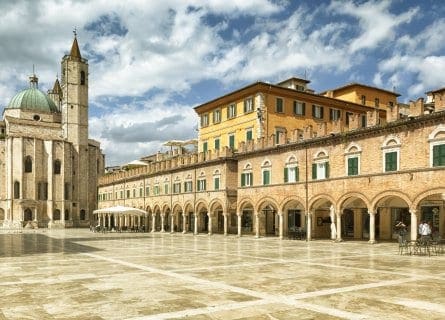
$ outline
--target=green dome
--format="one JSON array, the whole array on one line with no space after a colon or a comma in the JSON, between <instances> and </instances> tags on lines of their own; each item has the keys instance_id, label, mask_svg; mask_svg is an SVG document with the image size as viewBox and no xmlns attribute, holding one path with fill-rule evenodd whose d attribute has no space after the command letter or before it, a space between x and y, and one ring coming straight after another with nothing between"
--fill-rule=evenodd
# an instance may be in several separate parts
<instances>
[{"instance_id":1,"label":"green dome","mask_svg":"<svg viewBox=\"0 0 445 320\"><path fill-rule=\"evenodd\" d=\"M44 93L35 87L31 87L22 91L15 95L11 101L6 108L13 109L33 110L37 112L48 112L53 113L58 112L58 109L54 102Z\"/></svg>"}]
</instances>

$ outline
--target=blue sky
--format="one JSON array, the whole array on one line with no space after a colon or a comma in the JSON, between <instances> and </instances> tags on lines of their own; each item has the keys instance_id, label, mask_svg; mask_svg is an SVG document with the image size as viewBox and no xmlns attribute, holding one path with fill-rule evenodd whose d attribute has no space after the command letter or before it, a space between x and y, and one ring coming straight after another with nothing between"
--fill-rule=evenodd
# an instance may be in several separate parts
<instances>
[{"instance_id":1,"label":"blue sky","mask_svg":"<svg viewBox=\"0 0 445 320\"><path fill-rule=\"evenodd\" d=\"M16 93L27 86L28 77L35 64L41 90L51 88L60 69L60 59L69 51L72 41L72 31L76 26L82 55L89 60L90 75L90 137L101 142L107 165L120 165L164 149L162 142L171 139L187 139L197 137L197 119L193 107L258 80L275 83L293 76L309 78L312 89L319 93L352 82L358 82L396 91L402 95L398 100L404 102L424 96L425 91L445 87L445 7L441 0L407 1L357 1L211 0L115 1L93 0L78 1L72 0L12 1L0 0L0 107L5 107Z\"/></svg>"}]
</instances>

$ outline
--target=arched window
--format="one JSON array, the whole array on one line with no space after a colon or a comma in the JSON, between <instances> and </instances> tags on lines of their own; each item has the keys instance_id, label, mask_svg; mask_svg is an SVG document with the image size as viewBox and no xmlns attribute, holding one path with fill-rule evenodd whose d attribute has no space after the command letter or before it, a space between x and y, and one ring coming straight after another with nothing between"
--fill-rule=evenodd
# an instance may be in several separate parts
<instances>
[{"instance_id":1,"label":"arched window","mask_svg":"<svg viewBox=\"0 0 445 320\"><path fill-rule=\"evenodd\" d=\"M346 175L349 176L355 176L360 174L360 165L361 151L362 151L359 145L353 142L347 146L347 147L344 154L345 154L345 163Z\"/></svg>"},{"instance_id":2,"label":"arched window","mask_svg":"<svg viewBox=\"0 0 445 320\"><path fill-rule=\"evenodd\" d=\"M65 221L69 220L70 216L69 214L69 210L67 209L66 208L64 215L64 219Z\"/></svg>"},{"instance_id":3,"label":"arched window","mask_svg":"<svg viewBox=\"0 0 445 320\"><path fill-rule=\"evenodd\" d=\"M32 160L31 156L26 156L25 159L25 173L31 173L32 171Z\"/></svg>"},{"instance_id":4,"label":"arched window","mask_svg":"<svg viewBox=\"0 0 445 320\"><path fill-rule=\"evenodd\" d=\"M80 220L86 220L86 213L84 209L83 208L80 212Z\"/></svg>"},{"instance_id":5,"label":"arched window","mask_svg":"<svg viewBox=\"0 0 445 320\"><path fill-rule=\"evenodd\" d=\"M54 174L60 174L61 172L61 161L57 159L57 160L54 161Z\"/></svg>"},{"instance_id":6,"label":"arched window","mask_svg":"<svg viewBox=\"0 0 445 320\"><path fill-rule=\"evenodd\" d=\"M299 181L299 172L298 163L296 157L292 154L287 160L285 164L284 171L284 182L287 183L291 183Z\"/></svg>"},{"instance_id":7,"label":"arched window","mask_svg":"<svg viewBox=\"0 0 445 320\"><path fill-rule=\"evenodd\" d=\"M32 210L28 208L26 208L24 212L24 221L32 221Z\"/></svg>"},{"instance_id":8,"label":"arched window","mask_svg":"<svg viewBox=\"0 0 445 320\"><path fill-rule=\"evenodd\" d=\"M265 160L262 165L262 184L265 185L269 185L271 182L271 163L269 160Z\"/></svg>"},{"instance_id":9,"label":"arched window","mask_svg":"<svg viewBox=\"0 0 445 320\"><path fill-rule=\"evenodd\" d=\"M86 72L82 71L80 73L80 83L81 85L85 85L85 73Z\"/></svg>"},{"instance_id":10,"label":"arched window","mask_svg":"<svg viewBox=\"0 0 445 320\"><path fill-rule=\"evenodd\" d=\"M317 152L316 155L313 160L312 167L312 179L315 180L324 179L329 178L329 158L328 154L326 150L322 149Z\"/></svg>"},{"instance_id":11,"label":"arched window","mask_svg":"<svg viewBox=\"0 0 445 320\"><path fill-rule=\"evenodd\" d=\"M20 197L20 182L16 181L14 183L14 199L19 199Z\"/></svg>"},{"instance_id":12,"label":"arched window","mask_svg":"<svg viewBox=\"0 0 445 320\"><path fill-rule=\"evenodd\" d=\"M400 162L400 151L401 143L400 138L394 135L389 135L385 140L382 146L383 156L382 154L383 162L383 172L399 171Z\"/></svg>"},{"instance_id":13,"label":"arched window","mask_svg":"<svg viewBox=\"0 0 445 320\"><path fill-rule=\"evenodd\" d=\"M61 217L60 213L60 210L58 209L56 209L53 214L53 220L60 220L60 215Z\"/></svg>"}]
</instances>

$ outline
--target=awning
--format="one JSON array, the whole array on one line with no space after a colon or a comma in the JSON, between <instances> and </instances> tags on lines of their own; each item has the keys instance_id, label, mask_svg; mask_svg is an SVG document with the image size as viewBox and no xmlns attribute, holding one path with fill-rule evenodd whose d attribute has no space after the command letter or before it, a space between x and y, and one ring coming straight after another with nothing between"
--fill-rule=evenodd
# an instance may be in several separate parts
<instances>
[{"instance_id":1,"label":"awning","mask_svg":"<svg viewBox=\"0 0 445 320\"><path fill-rule=\"evenodd\" d=\"M145 215L148 213L144 210L140 209L131 207L121 206L116 206L112 207L99 209L93 211L94 214L108 213L123 214L137 215L140 216Z\"/></svg>"}]
</instances>

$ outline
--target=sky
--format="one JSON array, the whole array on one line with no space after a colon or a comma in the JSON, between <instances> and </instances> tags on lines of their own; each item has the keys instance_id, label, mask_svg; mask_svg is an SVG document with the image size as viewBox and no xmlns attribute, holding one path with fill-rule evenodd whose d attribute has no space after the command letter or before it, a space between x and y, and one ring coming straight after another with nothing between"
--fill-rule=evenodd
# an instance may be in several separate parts
<instances>
[{"instance_id":1,"label":"sky","mask_svg":"<svg viewBox=\"0 0 445 320\"><path fill-rule=\"evenodd\" d=\"M35 65L35 72L39 78L39 88L45 92L52 87L60 71L60 59L70 51L75 27L82 56L89 61L89 133L91 138L99 141L106 157L106 166L121 165L150 154L167 151L163 143L168 140L184 140L197 137L198 120L194 107L257 81L276 83L291 77L305 78L311 81L309 87L319 93L354 81L400 92L399 102L406 102L425 96L425 92L445 87L445 6L442 0L344 1L307 0L303 1L269 0L123 0L0 0L0 108L3 109L17 92L28 87L28 78Z\"/></svg>"}]
</instances>

